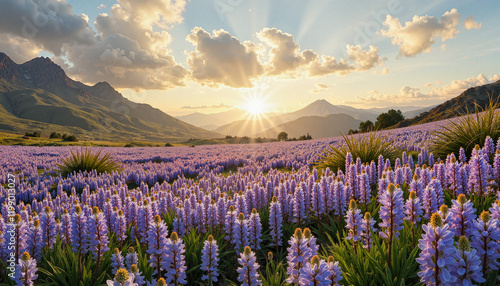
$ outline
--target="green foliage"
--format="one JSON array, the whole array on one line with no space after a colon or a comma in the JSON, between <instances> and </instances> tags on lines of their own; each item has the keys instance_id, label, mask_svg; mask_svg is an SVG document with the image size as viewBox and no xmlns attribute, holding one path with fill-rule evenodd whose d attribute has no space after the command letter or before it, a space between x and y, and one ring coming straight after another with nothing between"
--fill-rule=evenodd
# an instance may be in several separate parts
<instances>
[{"instance_id":1,"label":"green foliage","mask_svg":"<svg viewBox=\"0 0 500 286\"><path fill-rule=\"evenodd\" d=\"M299 136L298 140L311 140L312 138L312 136L308 133L305 135L303 135Z\"/></svg>"},{"instance_id":2,"label":"green foliage","mask_svg":"<svg viewBox=\"0 0 500 286\"><path fill-rule=\"evenodd\" d=\"M288 138L288 134L285 132L283 131L279 133L277 137L277 140L280 141L286 141Z\"/></svg>"},{"instance_id":3,"label":"green foliage","mask_svg":"<svg viewBox=\"0 0 500 286\"><path fill-rule=\"evenodd\" d=\"M353 158L355 159L359 157L362 161L368 163L374 160L375 162L380 154L386 159L393 161L401 155L402 151L385 138L386 137L376 132L371 132L368 134L350 135L350 136L343 134L342 136L345 142L337 143L336 146L331 145L320 154L320 159L315 162L315 165L321 168L329 168L335 171L340 168L341 170L345 171L345 161L347 152L350 152Z\"/></svg>"},{"instance_id":4,"label":"green foliage","mask_svg":"<svg viewBox=\"0 0 500 286\"><path fill-rule=\"evenodd\" d=\"M120 169L119 163L113 159L110 153L102 153L102 149L94 152L91 148L85 147L81 147L80 149L75 151L72 149L70 149L70 154L66 157L62 159L62 164L58 164L59 170L62 175L65 176L74 172L79 173L77 172L84 171L90 172L95 169L97 173L101 173L115 171L121 170Z\"/></svg>"},{"instance_id":5,"label":"green foliage","mask_svg":"<svg viewBox=\"0 0 500 286\"><path fill-rule=\"evenodd\" d=\"M37 131L36 131L32 133L28 132L25 133L25 136L33 137L37 137L37 138L41 137L41 133Z\"/></svg>"},{"instance_id":6,"label":"green foliage","mask_svg":"<svg viewBox=\"0 0 500 286\"><path fill-rule=\"evenodd\" d=\"M166 147L172 147L174 146L170 143L166 143L165 146Z\"/></svg>"},{"instance_id":7,"label":"green foliage","mask_svg":"<svg viewBox=\"0 0 500 286\"><path fill-rule=\"evenodd\" d=\"M404 117L401 111L399 110L390 109L387 113L383 113L378 116L375 124L375 128L378 129L383 129L394 125L403 120L404 120Z\"/></svg>"},{"instance_id":8,"label":"green foliage","mask_svg":"<svg viewBox=\"0 0 500 286\"><path fill-rule=\"evenodd\" d=\"M65 141L72 142L77 142L78 140L76 136L72 135L68 136L67 135L66 139L64 139Z\"/></svg>"},{"instance_id":9,"label":"green foliage","mask_svg":"<svg viewBox=\"0 0 500 286\"><path fill-rule=\"evenodd\" d=\"M62 135L60 133L52 132L49 137L49 138L54 139L61 139Z\"/></svg>"},{"instance_id":10,"label":"green foliage","mask_svg":"<svg viewBox=\"0 0 500 286\"><path fill-rule=\"evenodd\" d=\"M474 113L468 111L464 116L448 121L446 125L439 130L433 132L434 138L431 142L431 149L435 157L444 158L449 154L453 153L458 156L460 148L462 146L469 157L476 144L483 146L486 138L488 136L495 140L500 137L500 114L495 110L500 106L491 99L489 104L484 110L476 103Z\"/></svg>"},{"instance_id":11,"label":"green foliage","mask_svg":"<svg viewBox=\"0 0 500 286\"><path fill-rule=\"evenodd\" d=\"M362 132L369 132L374 130L374 123L372 121L368 120L367 121L361 122L359 125L359 131Z\"/></svg>"}]
</instances>

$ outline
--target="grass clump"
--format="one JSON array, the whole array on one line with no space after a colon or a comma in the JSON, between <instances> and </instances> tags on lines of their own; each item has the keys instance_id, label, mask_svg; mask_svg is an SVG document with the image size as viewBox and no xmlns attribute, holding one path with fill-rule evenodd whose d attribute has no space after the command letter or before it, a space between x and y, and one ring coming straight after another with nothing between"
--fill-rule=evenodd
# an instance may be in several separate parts
<instances>
[{"instance_id":1,"label":"grass clump","mask_svg":"<svg viewBox=\"0 0 500 286\"><path fill-rule=\"evenodd\" d=\"M97 151L94 151L90 148L86 147L82 147L76 150L70 149L70 154L66 157L62 159L62 164L58 164L59 170L62 175L65 176L74 172L86 171L90 172L94 170L100 174L105 172L118 171L120 170L120 166L118 162L113 159L111 153L103 153L101 149Z\"/></svg>"},{"instance_id":2,"label":"grass clump","mask_svg":"<svg viewBox=\"0 0 500 286\"><path fill-rule=\"evenodd\" d=\"M382 155L384 159L388 159L393 162L398 157L402 154L401 150L388 140L382 134L375 132L370 132L370 133L346 135L342 133L343 141L344 142L336 143L336 146L331 145L320 154L320 159L315 162L315 165L320 168L329 168L332 170L340 169L345 172L346 153L350 152L354 160L359 157L361 161L369 163L373 160L376 162L379 156Z\"/></svg>"},{"instance_id":3,"label":"grass clump","mask_svg":"<svg viewBox=\"0 0 500 286\"><path fill-rule=\"evenodd\" d=\"M493 139L500 138L500 114L495 110L500 107L497 102L490 99L489 105L483 109L476 103L474 113L468 111L465 115L454 120L449 120L447 125L444 126L439 130L433 132L434 137L431 142L431 149L435 158L444 158L449 154L453 153L458 156L460 148L462 146L469 157L476 144L482 147L488 135Z\"/></svg>"}]
</instances>

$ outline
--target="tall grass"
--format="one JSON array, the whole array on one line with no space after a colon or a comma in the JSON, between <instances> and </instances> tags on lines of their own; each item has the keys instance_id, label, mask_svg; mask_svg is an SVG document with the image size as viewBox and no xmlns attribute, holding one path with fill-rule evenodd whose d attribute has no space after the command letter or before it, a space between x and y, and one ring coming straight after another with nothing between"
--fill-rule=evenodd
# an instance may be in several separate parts
<instances>
[{"instance_id":1,"label":"tall grass","mask_svg":"<svg viewBox=\"0 0 500 286\"><path fill-rule=\"evenodd\" d=\"M496 139L500 137L500 114L496 109L500 107L497 101L490 98L489 105L483 109L476 103L473 114L467 110L466 114L453 120L448 120L447 124L439 130L433 132L434 137L431 142L431 150L435 157L440 158L444 158L449 154L454 153L457 157L461 146L463 147L468 157L477 143L480 146L484 146L485 139L489 135L492 139Z\"/></svg>"},{"instance_id":2,"label":"tall grass","mask_svg":"<svg viewBox=\"0 0 500 286\"><path fill-rule=\"evenodd\" d=\"M345 142L336 143L336 146L331 145L320 154L320 159L315 162L315 165L320 168L329 168L334 171L340 168L341 170L345 171L346 154L350 152L354 160L359 157L364 162L370 163L373 159L376 162L380 154L386 159L393 161L403 152L379 132L374 131L369 133L348 135L342 134L343 140Z\"/></svg>"},{"instance_id":3,"label":"tall grass","mask_svg":"<svg viewBox=\"0 0 500 286\"><path fill-rule=\"evenodd\" d=\"M76 150L70 149L70 154L62 159L62 164L58 164L59 170L62 175L65 176L74 172L86 171L90 172L94 170L100 174L106 172L116 171L120 170L120 166L118 162L113 159L111 153L103 153L103 149L99 149L98 151L93 151L91 148L82 146L81 148Z\"/></svg>"}]
</instances>

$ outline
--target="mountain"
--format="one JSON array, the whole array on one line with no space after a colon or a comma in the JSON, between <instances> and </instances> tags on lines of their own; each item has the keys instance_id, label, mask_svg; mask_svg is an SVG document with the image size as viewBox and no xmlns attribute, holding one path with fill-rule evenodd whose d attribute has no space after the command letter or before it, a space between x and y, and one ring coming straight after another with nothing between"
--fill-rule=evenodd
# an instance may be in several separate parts
<instances>
[{"instance_id":1,"label":"mountain","mask_svg":"<svg viewBox=\"0 0 500 286\"><path fill-rule=\"evenodd\" d=\"M276 126L305 117L324 117L333 114L346 114L353 117L353 119L364 121L366 120L370 120L374 121L379 114L368 110L358 109L347 106L340 106L334 105L325 100L318 100L294 112L271 116L256 118L249 118L232 122L222 126L212 131L222 134L236 136L260 136L257 134L264 134L263 132ZM359 125L355 127L351 129L358 129ZM351 127L347 129L347 131L352 128Z\"/></svg>"},{"instance_id":2,"label":"mountain","mask_svg":"<svg viewBox=\"0 0 500 286\"><path fill-rule=\"evenodd\" d=\"M343 114L331 114L323 117L319 116L309 116L301 117L295 120L276 126L256 135L258 137L276 138L279 133L283 131L287 133L289 138L297 138L302 135L306 135L308 133L315 139L339 136L343 133L347 133L351 129L357 129L361 121L356 119L349 115Z\"/></svg>"},{"instance_id":3,"label":"mountain","mask_svg":"<svg viewBox=\"0 0 500 286\"><path fill-rule=\"evenodd\" d=\"M40 57L22 64L15 64L5 53L0 53L0 130L22 133L29 131L40 131L45 135L54 132L66 133L75 135L81 139L104 140L170 140L174 141L189 138L207 138L220 137L220 135L191 125L166 114L160 110L149 105L136 103L125 98L110 85L104 81L91 86L75 81L67 76L63 69L48 58Z\"/></svg>"},{"instance_id":4,"label":"mountain","mask_svg":"<svg viewBox=\"0 0 500 286\"><path fill-rule=\"evenodd\" d=\"M418 124L427 123L459 116L464 114L468 111L475 111L475 103L481 108L487 107L490 101L490 97L498 102L500 101L500 81L497 82L470 88L466 90L458 96L447 101L435 107L430 110L410 119L406 119L394 126L395 128Z\"/></svg>"},{"instance_id":5,"label":"mountain","mask_svg":"<svg viewBox=\"0 0 500 286\"><path fill-rule=\"evenodd\" d=\"M378 115L378 113L366 110L353 108L353 107L338 105L334 105L327 101L323 99L317 100L303 108L294 112L288 113L281 115L277 116L278 121L284 122L293 120L301 117L308 116L326 116L332 114L347 114L351 116L356 119L363 121L368 120L375 120Z\"/></svg>"},{"instance_id":6,"label":"mountain","mask_svg":"<svg viewBox=\"0 0 500 286\"><path fill-rule=\"evenodd\" d=\"M215 113L206 114L198 112L193 113L181 116L177 116L176 118L193 125L199 127L209 130L213 130L219 127L230 123L236 121L245 119L246 111L237 108L233 108L226 111ZM210 127L212 129L206 129Z\"/></svg>"},{"instance_id":7,"label":"mountain","mask_svg":"<svg viewBox=\"0 0 500 286\"><path fill-rule=\"evenodd\" d=\"M177 116L176 118L187 123L198 127L207 126L216 126L215 128L222 125L229 123L209 114L205 114L197 112L190 114L181 116Z\"/></svg>"},{"instance_id":8,"label":"mountain","mask_svg":"<svg viewBox=\"0 0 500 286\"><path fill-rule=\"evenodd\" d=\"M425 112L429 111L438 105L433 105L431 106L425 107L417 109L405 111L404 110L403 115L406 119L410 119L415 117Z\"/></svg>"}]
</instances>

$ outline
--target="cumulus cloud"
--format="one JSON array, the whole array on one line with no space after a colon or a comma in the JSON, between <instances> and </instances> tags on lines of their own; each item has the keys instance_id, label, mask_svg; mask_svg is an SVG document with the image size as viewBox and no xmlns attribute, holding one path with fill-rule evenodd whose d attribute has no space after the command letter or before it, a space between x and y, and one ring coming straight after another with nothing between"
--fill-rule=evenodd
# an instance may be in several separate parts
<instances>
[{"instance_id":1,"label":"cumulus cloud","mask_svg":"<svg viewBox=\"0 0 500 286\"><path fill-rule=\"evenodd\" d=\"M378 48L371 45L369 46L369 50L365 51L360 45L353 46L347 45L346 49L350 59L356 63L358 67L358 70L364 71L369 70L377 66L382 64L383 58L378 55Z\"/></svg>"},{"instance_id":2,"label":"cumulus cloud","mask_svg":"<svg viewBox=\"0 0 500 286\"><path fill-rule=\"evenodd\" d=\"M187 62L191 69L192 73L191 75L194 80L203 85L216 87L222 84L228 86L237 88L244 87L253 87L252 80L263 74L264 68L258 58L258 46L251 42L241 42L224 30L213 31L212 35L199 27L195 27L186 39L195 46L196 50L188 53Z\"/></svg>"},{"instance_id":3,"label":"cumulus cloud","mask_svg":"<svg viewBox=\"0 0 500 286\"><path fill-rule=\"evenodd\" d=\"M481 73L477 76L468 78L463 80L454 80L449 84L442 87L436 87L430 92L425 93L420 90L420 88L413 87L406 85L401 88L397 94L381 94L377 91L370 91L368 96L364 97L357 97L353 100L345 101L345 103L355 104L394 103L413 103L420 102L423 100L444 100L458 96L467 89L473 87L483 85L500 80L500 75L496 74L489 79ZM430 87L432 83L427 83L424 87Z\"/></svg>"},{"instance_id":4,"label":"cumulus cloud","mask_svg":"<svg viewBox=\"0 0 500 286\"><path fill-rule=\"evenodd\" d=\"M229 105L222 103L221 104L215 105L211 105L193 106L186 106L180 107L183 109L226 109L234 107L232 106L234 105Z\"/></svg>"},{"instance_id":5,"label":"cumulus cloud","mask_svg":"<svg viewBox=\"0 0 500 286\"><path fill-rule=\"evenodd\" d=\"M329 88L328 85L320 83L316 83L315 86L316 88L312 90L311 91L311 92L316 93L322 92L322 91L327 89Z\"/></svg>"},{"instance_id":6,"label":"cumulus cloud","mask_svg":"<svg viewBox=\"0 0 500 286\"><path fill-rule=\"evenodd\" d=\"M75 45L92 45L95 41L94 36L95 34L89 26L87 16L83 14L77 15L73 13L72 6L64 1L52 0L27 0L23 1L0 1L0 33L2 37L8 34L27 39L31 42L40 46L56 55L60 55L64 44Z\"/></svg>"},{"instance_id":7,"label":"cumulus cloud","mask_svg":"<svg viewBox=\"0 0 500 286\"><path fill-rule=\"evenodd\" d=\"M107 13L102 13L96 17L94 24L98 34L95 43L90 47L76 46L66 46L67 60L72 63L68 73L77 76L80 80L91 83L104 80L110 82L113 86L121 88L148 89L165 89L185 85L185 81L189 72L182 66L175 61L168 48L172 40L170 34L164 30L168 25L183 21L181 16L186 1L156 0L141 1L137 0L119 0L117 4L113 5Z\"/></svg>"},{"instance_id":8,"label":"cumulus cloud","mask_svg":"<svg viewBox=\"0 0 500 286\"><path fill-rule=\"evenodd\" d=\"M32 42L24 38L10 34L6 34L5 36L0 36L0 51L8 55L14 62L19 63L23 63L32 59L38 56L38 54L42 49L41 45Z\"/></svg>"},{"instance_id":9,"label":"cumulus cloud","mask_svg":"<svg viewBox=\"0 0 500 286\"><path fill-rule=\"evenodd\" d=\"M108 6L104 4L100 4L97 8L97 9L101 10L107 7Z\"/></svg>"},{"instance_id":10,"label":"cumulus cloud","mask_svg":"<svg viewBox=\"0 0 500 286\"><path fill-rule=\"evenodd\" d=\"M458 32L458 27L461 16L455 8L442 15L439 19L433 16L419 16L415 15L411 21L405 23L404 26L400 23L399 19L388 14L383 24L388 28L381 30L381 34L392 39L392 43L399 46L399 55L407 57L413 56L423 52L431 52L431 47L435 42L436 38L440 37L442 42L449 39L453 39Z\"/></svg>"},{"instance_id":11,"label":"cumulus cloud","mask_svg":"<svg viewBox=\"0 0 500 286\"><path fill-rule=\"evenodd\" d=\"M463 25L466 30L476 29L480 29L482 25L481 23L478 23L474 21L474 16L470 15L472 16L470 16L464 20Z\"/></svg>"}]
</instances>

